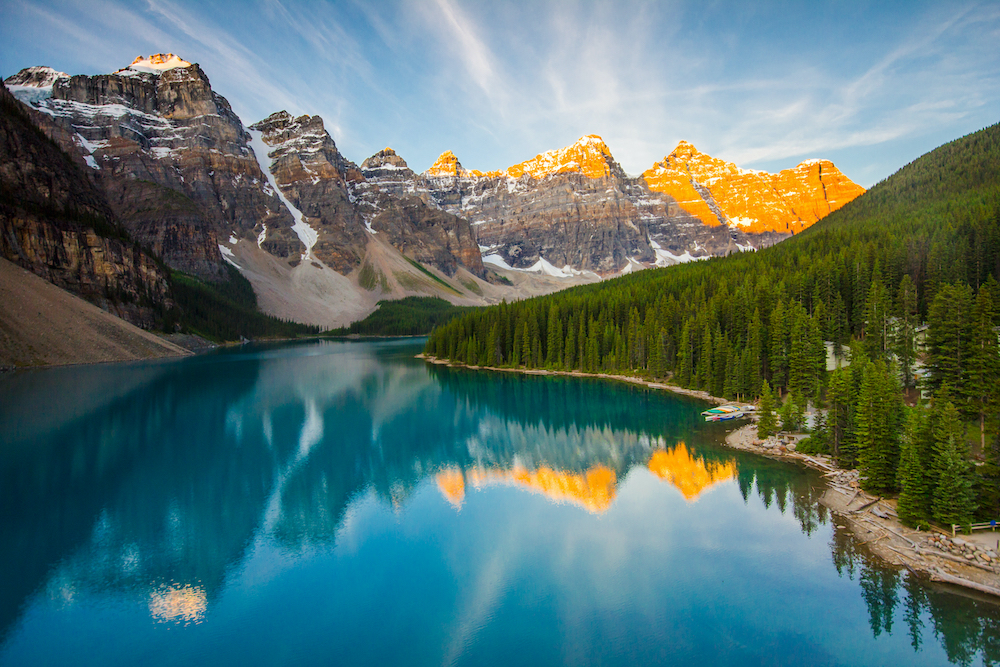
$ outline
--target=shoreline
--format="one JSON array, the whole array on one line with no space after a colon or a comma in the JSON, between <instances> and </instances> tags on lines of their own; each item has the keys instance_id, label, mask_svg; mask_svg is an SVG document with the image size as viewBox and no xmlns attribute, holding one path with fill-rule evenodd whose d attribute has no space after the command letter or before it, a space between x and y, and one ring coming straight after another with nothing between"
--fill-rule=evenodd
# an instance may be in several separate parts
<instances>
[{"instance_id":1,"label":"shoreline","mask_svg":"<svg viewBox=\"0 0 1000 667\"><path fill-rule=\"evenodd\" d=\"M985 538L984 533L952 537L941 530L919 531L903 525L897 518L895 500L872 495L860 489L858 470L839 469L827 455L805 455L788 448L781 439L773 437L763 441L757 438L756 423L742 425L726 435L726 446L781 460L794 461L822 472L827 487L819 501L837 517L837 528L847 528L856 540L863 544L884 561L898 567L903 567L928 580L960 587L988 595L996 602L1000 599L1000 565L996 550L991 548L995 538Z\"/></svg>"},{"instance_id":2,"label":"shoreline","mask_svg":"<svg viewBox=\"0 0 1000 667\"><path fill-rule=\"evenodd\" d=\"M703 391L691 390L661 382L657 382L631 376L602 373L588 373L580 371L566 371L542 369L510 368L486 366L474 366L456 363L421 353L414 356L429 363L473 370L481 370L516 373L527 375L607 379L625 382L650 388L669 391L720 405L730 402L725 399L713 396Z\"/></svg>"},{"instance_id":3,"label":"shoreline","mask_svg":"<svg viewBox=\"0 0 1000 667\"><path fill-rule=\"evenodd\" d=\"M802 438L797 434L758 440L756 423L748 423L728 431L724 442L727 447L805 466L821 472L827 487L819 501L836 517L834 529L848 529L858 542L865 545L883 561L896 567L903 567L923 578L963 589L953 592L989 595L992 602L1000 602L1000 533L988 533L997 538L997 550L986 548L982 535L960 536L954 539L939 530L919 531L906 527L897 520L895 501L871 495L860 489L858 470L839 469L828 455L809 455L798 453L793 445ZM717 404L729 402L702 391L697 391L635 377L602 373L480 366L455 363L421 353L415 356L429 363L467 369L517 373L530 375L609 379L667 391Z\"/></svg>"}]
</instances>

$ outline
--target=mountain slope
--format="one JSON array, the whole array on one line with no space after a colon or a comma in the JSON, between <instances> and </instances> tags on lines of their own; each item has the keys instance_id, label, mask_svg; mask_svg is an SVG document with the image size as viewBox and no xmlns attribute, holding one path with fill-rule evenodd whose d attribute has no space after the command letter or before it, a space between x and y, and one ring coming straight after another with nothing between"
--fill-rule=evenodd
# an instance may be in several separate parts
<instances>
[{"instance_id":1,"label":"mountain slope","mask_svg":"<svg viewBox=\"0 0 1000 667\"><path fill-rule=\"evenodd\" d=\"M135 327L0 257L0 367L22 367L133 360L171 356L185 356L188 352L150 333Z\"/></svg>"},{"instance_id":2,"label":"mountain slope","mask_svg":"<svg viewBox=\"0 0 1000 667\"><path fill-rule=\"evenodd\" d=\"M0 172L0 256L5 258L131 322L146 327L153 326L172 305L169 290L169 274L155 259L135 244L120 224L103 193L81 166L36 128L25 109L0 85L0 155L4 159Z\"/></svg>"},{"instance_id":3,"label":"mountain slope","mask_svg":"<svg viewBox=\"0 0 1000 667\"><path fill-rule=\"evenodd\" d=\"M427 352L439 357L501 365L611 371L673 377L681 385L705 389L718 396L757 396L764 380L807 398L815 396L825 355L822 340L844 343L877 328L874 318L901 311L896 289L908 280L916 292L915 312L924 313L942 285L961 282L976 289L991 279L1000 279L1000 125L995 125L930 152L793 239L761 251L658 271L646 271L619 279L467 315L437 330L428 341Z\"/></svg>"},{"instance_id":4,"label":"mountain slope","mask_svg":"<svg viewBox=\"0 0 1000 667\"><path fill-rule=\"evenodd\" d=\"M709 225L732 224L751 234L794 234L803 230L862 194L865 190L851 181L828 160L808 160L776 174L755 170L741 169L734 164L700 153L693 145L682 141L672 153L642 175L652 190L673 195L683 208Z\"/></svg>"}]
</instances>

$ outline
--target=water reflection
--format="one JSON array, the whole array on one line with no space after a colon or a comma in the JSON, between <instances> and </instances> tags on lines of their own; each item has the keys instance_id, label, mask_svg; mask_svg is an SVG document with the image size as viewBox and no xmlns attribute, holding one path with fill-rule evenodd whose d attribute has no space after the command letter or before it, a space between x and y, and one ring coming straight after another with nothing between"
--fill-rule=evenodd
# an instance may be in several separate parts
<instances>
[{"instance_id":1,"label":"water reflection","mask_svg":"<svg viewBox=\"0 0 1000 667\"><path fill-rule=\"evenodd\" d=\"M428 487L454 520L484 516L474 497L507 490L527 497L507 503L512 508L540 497L578 514L577 523L635 512L634 499L621 508L625 486L670 489L682 505L693 507L738 491L746 506L773 507L808 537L828 523L817 478L804 471L711 445L704 433L721 432L699 422L699 404L632 387L574 379L481 374L426 365L413 359L414 345L405 342L374 345L337 343L241 349L179 362L21 374L0 380L0 563L9 574L0 581L0 637L10 634L27 607L42 601L62 609L102 595L143 610L149 620L163 625L203 625L255 554L274 548L291 561L344 543L353 514L371 497L403 514ZM858 580L873 638L897 632L902 613L916 652L933 635L954 662L996 657L996 610L982 602L962 601L876 565L838 529L829 550L840 576ZM502 550L498 546L469 578L471 602L466 623L470 636L503 600L505 580ZM60 396L71 387L65 409L54 409L52 396ZM594 577L614 582L614 565ZM442 643L459 645L459 633Z\"/></svg>"}]
</instances>

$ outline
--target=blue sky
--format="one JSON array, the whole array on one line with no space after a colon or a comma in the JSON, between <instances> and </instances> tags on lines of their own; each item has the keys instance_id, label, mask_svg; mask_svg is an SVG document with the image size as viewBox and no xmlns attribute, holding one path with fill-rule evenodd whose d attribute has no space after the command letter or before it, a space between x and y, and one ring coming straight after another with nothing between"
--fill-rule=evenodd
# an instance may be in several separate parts
<instances>
[{"instance_id":1,"label":"blue sky","mask_svg":"<svg viewBox=\"0 0 1000 667\"><path fill-rule=\"evenodd\" d=\"M128 64L136 55L170 51L199 64L247 125L277 110L321 115L344 155L356 162L390 145L417 171L425 170L442 151L452 149L466 168L499 169L571 143L584 134L601 134L625 170L636 175L667 155L683 138L710 155L773 172L812 157L831 158L849 177L867 187L942 143L1000 121L1000 2L842 2L532 1L403 0L324 2L289 0L249 0L245 2L83 0L0 1L0 74L6 77L29 65L44 64L72 74L108 73Z\"/></svg>"}]
</instances>

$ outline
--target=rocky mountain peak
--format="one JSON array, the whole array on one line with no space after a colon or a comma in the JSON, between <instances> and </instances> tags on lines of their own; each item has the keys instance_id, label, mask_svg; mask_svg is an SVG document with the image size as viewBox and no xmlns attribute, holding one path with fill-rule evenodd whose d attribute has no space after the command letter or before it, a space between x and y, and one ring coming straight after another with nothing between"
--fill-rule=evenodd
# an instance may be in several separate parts
<instances>
[{"instance_id":1,"label":"rocky mountain peak","mask_svg":"<svg viewBox=\"0 0 1000 667\"><path fill-rule=\"evenodd\" d=\"M20 72L7 78L5 83L9 89L15 86L20 86L36 88L51 88L57 79L69 79L70 75L47 66L33 66L21 70Z\"/></svg>"},{"instance_id":2,"label":"rocky mountain peak","mask_svg":"<svg viewBox=\"0 0 1000 667\"><path fill-rule=\"evenodd\" d=\"M404 159L397 154L392 148L387 147L362 162L361 168L363 172L376 169L404 169L409 170L408 166Z\"/></svg>"},{"instance_id":3,"label":"rocky mountain peak","mask_svg":"<svg viewBox=\"0 0 1000 667\"><path fill-rule=\"evenodd\" d=\"M623 171L614 159L602 138L596 135L583 136L573 144L565 148L553 150L538 155L532 159L510 167L503 173L510 178L518 178L526 174L536 179L544 178L555 174L576 172L590 178L602 178L614 175L624 175Z\"/></svg>"},{"instance_id":4,"label":"rocky mountain peak","mask_svg":"<svg viewBox=\"0 0 1000 667\"><path fill-rule=\"evenodd\" d=\"M441 154L432 166L425 172L425 176L431 178L454 177L462 177L467 176L471 173L463 168L457 157L450 149Z\"/></svg>"},{"instance_id":5,"label":"rocky mountain peak","mask_svg":"<svg viewBox=\"0 0 1000 667\"><path fill-rule=\"evenodd\" d=\"M773 174L763 171L739 168L736 164L699 152L691 143L681 140L676 149L642 175L650 189L672 195L684 210L710 225L726 224L753 233L793 234L799 232L864 192L863 188L850 181L828 160L807 160L795 167Z\"/></svg>"},{"instance_id":6,"label":"rocky mountain peak","mask_svg":"<svg viewBox=\"0 0 1000 667\"><path fill-rule=\"evenodd\" d=\"M159 74L164 71L179 68L186 68L191 66L190 62L186 61L171 53L160 53L147 56L137 56L130 65L115 72L116 74L125 72L129 70L154 74Z\"/></svg>"}]
</instances>

